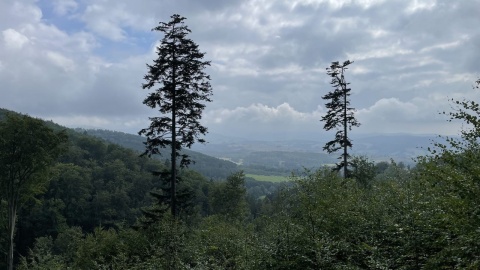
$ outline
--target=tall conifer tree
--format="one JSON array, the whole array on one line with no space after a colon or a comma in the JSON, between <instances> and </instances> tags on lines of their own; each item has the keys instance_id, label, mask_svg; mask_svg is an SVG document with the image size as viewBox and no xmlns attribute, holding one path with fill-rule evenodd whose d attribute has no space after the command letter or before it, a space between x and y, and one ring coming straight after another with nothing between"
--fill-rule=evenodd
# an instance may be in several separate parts
<instances>
[{"instance_id":1,"label":"tall conifer tree","mask_svg":"<svg viewBox=\"0 0 480 270\"><path fill-rule=\"evenodd\" d=\"M320 120L325 122L324 129L328 131L335 128L337 131L334 139L326 143L323 149L330 153L343 149L343 154L338 158L342 161L336 165L335 170L340 171L343 167L343 176L348 178L348 157L349 159L348 148L352 148L352 142L348 136L348 131L354 126L360 126L360 123L355 119L354 115L355 109L350 107L350 102L348 98L350 95L351 88L347 87L350 83L346 82L344 74L348 66L354 62L348 60L341 64L337 61L332 63L327 69L327 73L332 79L330 84L336 89L328 93L321 98L325 100L330 100L325 104L328 111L326 115Z\"/></svg>"},{"instance_id":2,"label":"tall conifer tree","mask_svg":"<svg viewBox=\"0 0 480 270\"><path fill-rule=\"evenodd\" d=\"M203 61L204 53L200 52L197 44L187 37L191 31L184 23L185 18L174 13L168 23L161 22L152 31L160 31L165 35L156 49L157 57L152 65L147 64L148 72L144 78L147 82L143 84L143 89L150 89L157 86L147 97L143 103L152 108L158 108L161 116L150 118L151 122L149 127L141 130L138 134L147 136L145 155L160 154L159 148L171 148L171 170L169 174L170 182L168 192L170 196L169 203L172 215L177 217L177 192L176 188L177 176L177 158L181 156L180 167L188 166L190 160L187 155L179 155L182 147L191 147L194 142L205 142L200 136L207 133L207 128L201 125L200 121L205 103L211 101L212 90L209 82L210 78L203 70L210 65L210 61Z\"/></svg>"}]
</instances>

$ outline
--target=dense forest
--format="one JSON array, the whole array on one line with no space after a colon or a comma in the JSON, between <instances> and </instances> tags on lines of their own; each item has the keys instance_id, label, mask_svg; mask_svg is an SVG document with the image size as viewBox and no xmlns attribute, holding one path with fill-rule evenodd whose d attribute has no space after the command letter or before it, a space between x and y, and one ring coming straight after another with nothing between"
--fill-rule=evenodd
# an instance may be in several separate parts
<instances>
[{"instance_id":1,"label":"dense forest","mask_svg":"<svg viewBox=\"0 0 480 270\"><path fill-rule=\"evenodd\" d=\"M206 177L213 180L219 180L224 179L229 175L237 170L237 165L234 163L216 158L197 152L186 149L182 149L181 152L190 156L193 161L189 168L200 173ZM126 133L107 130L93 129L82 129L78 128L74 130L85 135L90 135L106 141L135 151L141 153L145 150L145 137ZM169 154L167 149L161 149L161 154L152 157L159 160L164 161L168 160Z\"/></svg>"},{"instance_id":2,"label":"dense forest","mask_svg":"<svg viewBox=\"0 0 480 270\"><path fill-rule=\"evenodd\" d=\"M248 187L243 171L232 172L223 179L211 179L192 170L181 170L182 183L179 188L188 194L177 219L162 211L157 201L160 189L159 177L151 173L164 169L165 161L141 157L138 152L74 130L66 129L68 139L62 153L53 165L50 179L44 189L28 200L19 208L17 229L15 237L15 264L17 269L476 269L480 268L480 198L478 138L480 132L477 103L469 101L457 101L457 112L450 114L451 118L463 120L474 128L461 131L461 139L446 139L444 143L433 143L428 156L418 157L416 167L408 168L393 161L375 164L364 157L353 157L350 178L344 179L329 169L307 170L292 175L290 184L272 190L259 184ZM6 228L6 200L2 192L0 226ZM8 246L7 235L2 233L0 243L2 257L6 257ZM46 126L57 131L65 129L50 122L45 122ZM5 260L1 260L0 268L6 268ZM6 111L2 111L2 120Z\"/></svg>"},{"instance_id":3,"label":"dense forest","mask_svg":"<svg viewBox=\"0 0 480 270\"><path fill-rule=\"evenodd\" d=\"M56 131L65 130L68 135L68 141L64 151L53 167L52 177L42 193L25 202L19 212L15 238L16 258L27 255L37 238L46 237L56 237L66 229L76 228L83 234L93 233L97 228L107 229L131 228L142 215L142 211L155 204L150 193L159 190L160 181L152 173L166 168L167 160L140 157L140 150L137 143L130 149L121 146L87 134L86 130L77 130L67 129L51 122L44 122L45 126ZM191 216L197 218L211 214L213 210L211 194L219 194L225 184L224 182L237 168L235 164L186 150L197 162L193 166L202 173L186 169L181 171L182 187L191 191L193 195L193 208ZM258 198L273 193L280 184L256 181L252 179L245 180L242 175L242 182L238 184L247 200L247 190L249 203L254 204ZM7 232L6 203L2 198L0 222L3 232ZM0 244L0 252L5 258L8 248L7 234L2 232ZM0 120L4 120L6 113L16 114L3 108L0 112ZM5 260L1 260L0 269L6 268ZM221 200L217 200L216 205L221 204ZM109 134L117 133L103 131ZM44 269L51 269L46 265Z\"/></svg>"}]
</instances>

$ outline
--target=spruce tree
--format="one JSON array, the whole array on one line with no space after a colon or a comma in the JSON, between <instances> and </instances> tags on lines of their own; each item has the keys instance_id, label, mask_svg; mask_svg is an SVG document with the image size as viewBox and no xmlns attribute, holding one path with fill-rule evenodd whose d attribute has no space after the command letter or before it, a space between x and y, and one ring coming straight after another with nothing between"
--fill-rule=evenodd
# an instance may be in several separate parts
<instances>
[{"instance_id":1,"label":"spruce tree","mask_svg":"<svg viewBox=\"0 0 480 270\"><path fill-rule=\"evenodd\" d=\"M348 135L348 131L354 126L360 126L360 123L355 119L354 115L355 109L351 107L349 99L351 88L347 87L350 83L346 82L344 74L348 66L354 62L348 60L341 64L337 61L332 63L326 70L328 75L332 78L330 83L335 89L321 98L325 100L329 100L325 105L328 110L327 114L320 120L325 122L324 129L328 131L335 128L337 131L334 139L326 143L323 149L330 153L343 149L343 154L338 158L342 161L336 164L335 170L340 171L343 167L343 174L344 178L348 178L348 157L349 159L348 148L352 148L352 142Z\"/></svg>"},{"instance_id":2,"label":"spruce tree","mask_svg":"<svg viewBox=\"0 0 480 270\"><path fill-rule=\"evenodd\" d=\"M190 160L187 155L180 155L180 150L184 147L190 148L196 142L204 143L205 141L199 136L207 134L207 129L200 122L205 103L211 101L212 90L210 83L210 78L203 70L210 65L210 61L203 61L204 53L200 52L197 44L187 37L191 31L184 23L185 18L174 13L168 23L161 22L152 31L162 32L164 36L156 50L158 57L152 65L147 64L148 73L144 76L145 82L142 89L154 89L143 102L147 106L159 110L160 116L148 118L152 121L149 127L141 130L138 134L147 136L145 154L149 156L160 153L159 148L171 148L170 164L170 183L168 191L170 198L169 202L172 216L177 217L177 158L180 158L180 168L190 165Z\"/></svg>"}]
</instances>

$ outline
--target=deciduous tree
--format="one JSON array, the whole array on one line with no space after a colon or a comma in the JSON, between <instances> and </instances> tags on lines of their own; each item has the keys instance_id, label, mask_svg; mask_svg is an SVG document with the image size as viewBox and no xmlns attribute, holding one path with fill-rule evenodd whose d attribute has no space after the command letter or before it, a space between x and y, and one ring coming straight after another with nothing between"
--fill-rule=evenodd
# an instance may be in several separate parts
<instances>
[{"instance_id":1,"label":"deciduous tree","mask_svg":"<svg viewBox=\"0 0 480 270\"><path fill-rule=\"evenodd\" d=\"M44 191L46 184L50 178L49 174L49 170L54 163L61 152L62 148L61 146L67 139L65 132L56 133L45 125L41 120L36 119L26 116L21 116L9 114L3 122L0 122L0 188L1 196L7 201L9 250L8 257L9 269L13 269L13 254L14 248L13 243L15 232L17 213L18 208L26 201L35 195Z\"/></svg>"},{"instance_id":2,"label":"deciduous tree","mask_svg":"<svg viewBox=\"0 0 480 270\"><path fill-rule=\"evenodd\" d=\"M154 91L149 94L143 103L152 108L158 108L161 116L150 118L151 122L149 127L141 130L138 134L147 136L145 155L159 154L159 148L171 147L170 201L171 212L173 216L177 216L176 184L177 180L177 158L182 147L190 147L196 141L203 143L204 141L200 136L206 134L207 130L200 122L205 103L211 101L212 88L209 82L210 78L203 70L210 65L210 61L203 61L204 53L200 52L197 44L187 37L191 31L184 23L185 18L176 14L171 16L171 21L166 23L162 22L152 30L162 32L164 36L156 50L158 57L152 65L147 64L148 72L144 78L147 82L142 85L145 90L158 86ZM191 162L185 154L181 156L180 166L186 166Z\"/></svg>"},{"instance_id":3,"label":"deciduous tree","mask_svg":"<svg viewBox=\"0 0 480 270\"><path fill-rule=\"evenodd\" d=\"M374 162L368 159L368 157L364 156L354 156L351 160L351 166L352 168L351 177L356 180L358 184L359 184L363 187L369 187L374 179L376 174L375 170L375 166Z\"/></svg>"}]
</instances>

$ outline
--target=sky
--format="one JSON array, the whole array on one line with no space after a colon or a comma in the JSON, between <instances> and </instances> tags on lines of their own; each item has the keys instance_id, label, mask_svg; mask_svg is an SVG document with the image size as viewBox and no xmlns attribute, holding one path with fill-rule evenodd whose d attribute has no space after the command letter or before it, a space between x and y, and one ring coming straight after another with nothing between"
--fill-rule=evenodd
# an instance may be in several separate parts
<instances>
[{"instance_id":1,"label":"sky","mask_svg":"<svg viewBox=\"0 0 480 270\"><path fill-rule=\"evenodd\" d=\"M334 61L354 61L345 75L352 89L350 98L351 106L356 109L355 115L361 126L352 130L352 134L392 133L453 135L458 133L461 123L449 123L441 112L451 110L451 98L479 100L480 94L471 87L480 76L480 0L202 0L37 0L0 0L0 107L56 122L69 127L99 128L134 133L150 124L148 117L158 116L159 112L142 104L149 91L142 89L143 77L147 72L146 64L156 59L155 48L162 35L150 30L161 22L168 22L174 13L186 17L185 23L192 31L189 36L212 64L205 71L211 78L213 101L207 104L201 122L212 134L261 139L314 139L326 135L320 118L326 113L324 95L333 89L325 69Z\"/></svg>"}]
</instances>

